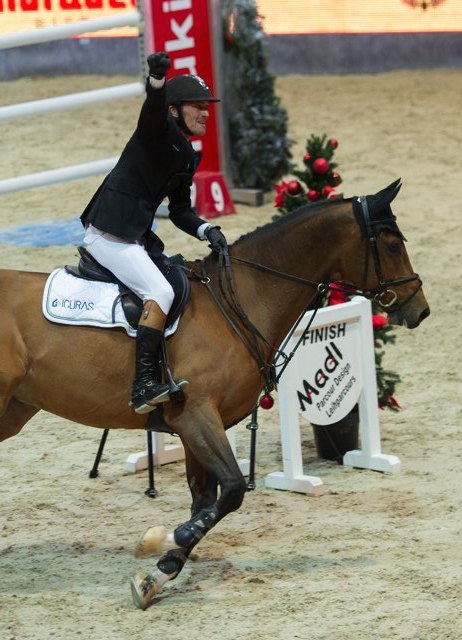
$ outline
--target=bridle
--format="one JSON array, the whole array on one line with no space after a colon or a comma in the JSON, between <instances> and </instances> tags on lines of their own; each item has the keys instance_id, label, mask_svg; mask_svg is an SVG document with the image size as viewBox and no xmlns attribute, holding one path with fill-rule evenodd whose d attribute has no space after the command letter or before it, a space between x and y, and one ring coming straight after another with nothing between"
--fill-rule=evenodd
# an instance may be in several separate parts
<instances>
[{"instance_id":1,"label":"bridle","mask_svg":"<svg viewBox=\"0 0 462 640\"><path fill-rule=\"evenodd\" d=\"M362 196L355 199L361 206L362 220L360 225L366 242L366 247L365 256L366 256L362 287L352 292L375 301L385 310L394 310L399 311L414 297L422 286L422 282L418 274L414 273L410 276L398 278L391 280L385 280L384 277L377 245L377 237L373 227L375 223L371 218L367 201L367 197ZM387 287L396 286L414 281L418 281L418 285L410 295L403 301L400 304L396 305L398 298L397 293ZM373 256L374 268L378 283L377 287L371 290L365 291L365 284L369 267L369 255ZM367 248L370 247L370 254Z\"/></svg>"},{"instance_id":2,"label":"bridle","mask_svg":"<svg viewBox=\"0 0 462 640\"><path fill-rule=\"evenodd\" d=\"M318 311L330 291L334 289L349 295L358 295L375 301L386 310L399 311L416 295L422 285L419 275L415 273L409 276L385 281L377 245L377 239L370 214L366 197L359 197L355 200L360 204L361 219L359 225L366 242L366 256L362 288L349 283L326 283L296 276L273 268L254 261L230 255L228 251L221 250L218 255L217 268L219 286L222 298L211 287L205 259L201 261L201 273L191 272L208 290L221 312L257 363L265 382L265 389L268 393L275 388L283 372L293 357L304 335L310 328ZM312 287L316 292L314 297L303 310L280 348L271 345L249 318L238 300L234 288L231 265L231 261L247 265L275 277L291 281L301 285ZM283 351L308 310L312 312L302 336L289 355ZM396 292L389 288L418 280L418 286L401 304L396 304L398 299ZM374 289L365 290L365 284L368 272L371 253L378 284ZM276 355L271 363L266 362L261 351L261 343L267 344ZM276 375L276 367L281 368ZM242 328L248 332L247 337Z\"/></svg>"}]
</instances>

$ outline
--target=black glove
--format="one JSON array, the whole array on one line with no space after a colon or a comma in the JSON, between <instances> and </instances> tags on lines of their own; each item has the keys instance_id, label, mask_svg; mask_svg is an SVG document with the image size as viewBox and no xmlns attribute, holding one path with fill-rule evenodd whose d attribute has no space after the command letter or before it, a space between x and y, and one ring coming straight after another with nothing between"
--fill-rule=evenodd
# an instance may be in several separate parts
<instances>
[{"instance_id":1,"label":"black glove","mask_svg":"<svg viewBox=\"0 0 462 640\"><path fill-rule=\"evenodd\" d=\"M228 247L227 242L225 237L221 231L219 226L212 226L205 230L205 235L210 244L211 249L219 253L223 251L226 252L228 251Z\"/></svg>"},{"instance_id":2,"label":"black glove","mask_svg":"<svg viewBox=\"0 0 462 640\"><path fill-rule=\"evenodd\" d=\"M168 54L164 52L157 52L159 53L154 53L148 56L147 61L149 68L149 75L154 78L159 80L165 77L170 67L170 60Z\"/></svg>"}]
</instances>

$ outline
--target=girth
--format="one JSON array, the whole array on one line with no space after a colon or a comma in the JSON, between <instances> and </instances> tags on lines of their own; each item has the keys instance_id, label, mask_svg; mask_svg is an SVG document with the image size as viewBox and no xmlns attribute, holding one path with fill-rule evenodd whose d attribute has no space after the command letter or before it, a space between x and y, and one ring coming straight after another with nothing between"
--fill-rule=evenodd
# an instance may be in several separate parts
<instances>
[{"instance_id":1,"label":"girth","mask_svg":"<svg viewBox=\"0 0 462 640\"><path fill-rule=\"evenodd\" d=\"M113 273L98 263L84 247L78 247L80 258L78 267L66 265L65 269L74 276L84 279L117 284L120 292L118 296L128 322L133 328L137 327L142 312L143 304L142 300L125 285L115 277ZM169 257L164 255L156 256L149 254L151 258L172 287L174 291L174 301L167 317L166 325L170 326L177 320L188 301L190 293L190 282L186 274L184 257L180 254Z\"/></svg>"}]
</instances>

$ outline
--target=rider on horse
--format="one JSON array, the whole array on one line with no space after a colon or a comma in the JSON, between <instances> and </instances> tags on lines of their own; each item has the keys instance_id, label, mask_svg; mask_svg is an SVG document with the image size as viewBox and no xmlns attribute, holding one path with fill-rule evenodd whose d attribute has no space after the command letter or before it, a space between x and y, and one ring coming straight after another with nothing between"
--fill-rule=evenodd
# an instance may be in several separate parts
<instances>
[{"instance_id":1,"label":"rider on horse","mask_svg":"<svg viewBox=\"0 0 462 640\"><path fill-rule=\"evenodd\" d=\"M166 82L165 77L170 67L170 60L165 52L151 54L148 58L149 75L146 81L146 96L135 131L125 147L118 162L94 195L81 217L86 230L84 242L90 254L143 300L143 312L137 329L135 378L133 382L131 402L136 413L145 413L154 409L156 404L168 400L169 386L156 378L156 359L167 316L174 299L173 288L148 255L161 256L164 246L161 241L151 230L155 212L165 197L169 199L169 216L172 222L183 231L201 240L208 240L213 250L218 251L227 248L226 240L219 227L211 225L198 216L191 204L191 184L201 156L193 150L190 138L205 135L210 103L220 101L212 96L206 83L198 76L190 75L175 76ZM181 379L177 384L181 386L187 383Z\"/></svg>"}]
</instances>

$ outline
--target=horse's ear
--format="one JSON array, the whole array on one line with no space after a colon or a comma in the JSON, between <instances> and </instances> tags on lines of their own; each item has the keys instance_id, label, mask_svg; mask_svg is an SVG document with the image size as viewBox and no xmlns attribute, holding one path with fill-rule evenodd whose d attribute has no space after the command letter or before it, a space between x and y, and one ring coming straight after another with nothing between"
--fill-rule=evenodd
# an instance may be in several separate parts
<instances>
[{"instance_id":1,"label":"horse's ear","mask_svg":"<svg viewBox=\"0 0 462 640\"><path fill-rule=\"evenodd\" d=\"M378 213L383 210L387 209L398 193L401 187L401 178L392 183L382 190L371 196L367 196L367 200L371 213Z\"/></svg>"},{"instance_id":2,"label":"horse's ear","mask_svg":"<svg viewBox=\"0 0 462 640\"><path fill-rule=\"evenodd\" d=\"M396 219L392 212L390 205L398 193L401 187L401 179L398 179L376 194L371 196L367 196L367 202L371 218L373 222L376 233L383 229L387 229L399 235L403 240L405 239L398 227L396 223Z\"/></svg>"},{"instance_id":3,"label":"horse's ear","mask_svg":"<svg viewBox=\"0 0 462 640\"><path fill-rule=\"evenodd\" d=\"M395 181L382 190L377 193L373 196L375 202L378 207L385 206L391 203L394 199L398 193L402 186L401 181L401 177Z\"/></svg>"}]
</instances>

